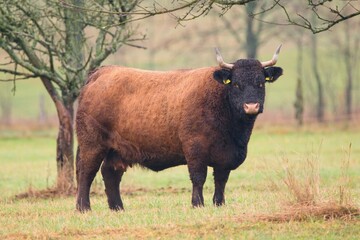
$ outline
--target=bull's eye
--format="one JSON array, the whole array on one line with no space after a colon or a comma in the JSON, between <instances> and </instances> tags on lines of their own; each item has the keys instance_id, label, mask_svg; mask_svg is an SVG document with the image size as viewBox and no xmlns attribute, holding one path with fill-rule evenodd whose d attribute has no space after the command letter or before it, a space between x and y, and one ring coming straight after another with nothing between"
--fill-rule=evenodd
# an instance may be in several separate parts
<instances>
[{"instance_id":1,"label":"bull's eye","mask_svg":"<svg viewBox=\"0 0 360 240\"><path fill-rule=\"evenodd\" d=\"M240 88L238 84L236 83L235 82L234 87L239 88Z\"/></svg>"},{"instance_id":2,"label":"bull's eye","mask_svg":"<svg viewBox=\"0 0 360 240\"><path fill-rule=\"evenodd\" d=\"M263 87L263 83L260 83L259 86L261 89Z\"/></svg>"}]
</instances>

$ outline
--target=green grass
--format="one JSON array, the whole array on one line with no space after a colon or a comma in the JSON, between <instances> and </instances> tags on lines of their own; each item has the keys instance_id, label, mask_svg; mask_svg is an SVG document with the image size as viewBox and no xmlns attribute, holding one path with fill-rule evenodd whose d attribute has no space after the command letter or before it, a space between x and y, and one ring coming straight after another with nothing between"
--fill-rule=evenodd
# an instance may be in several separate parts
<instances>
[{"instance_id":1,"label":"green grass","mask_svg":"<svg viewBox=\"0 0 360 240\"><path fill-rule=\"evenodd\" d=\"M49 116L54 116L56 113L55 108L53 103L42 84L40 79L28 79L30 80L20 81L16 82L16 88L15 95L12 91L13 87L13 82L0 82L0 93L12 106L12 120L37 120L39 116L40 108L40 99L42 95L44 97L45 107L44 105L46 111ZM5 76L0 73L0 77ZM2 113L0 109L0 118Z\"/></svg>"},{"instance_id":2,"label":"green grass","mask_svg":"<svg viewBox=\"0 0 360 240\"><path fill-rule=\"evenodd\" d=\"M55 156L55 136L54 132L35 134L31 136L24 136L16 134L0 137L0 218L0 239L40 238L55 239L120 239L158 238L167 239L299 239L358 239L360 235L360 217L351 220L311 218L301 222L293 221L276 223L251 219L251 215L272 214L280 211L289 200L287 191L283 183L284 167L287 165L294 169L303 169L306 165L306 159L314 159L319 162L320 184L322 197L331 200L337 199L342 173L341 166L349 156L347 152L351 142L350 165L348 173L351 181L346 185L352 194L353 204L360 206L360 176L357 172L360 168L360 135L358 131L342 130L299 130L276 128L255 129L250 143L248 157L243 165L231 173L226 192L226 206L218 208L212 206L213 182L211 169L204 189L205 207L200 209L192 209L190 205L191 185L186 167L178 167L156 173L136 167L129 169L123 177L122 188L127 192L122 196L126 212L116 213L109 211L104 194L91 196L92 207L93 211L85 214L80 214L75 211L75 197L47 199L30 199L14 200L13 195L26 191L30 187L40 189L53 185L56 177ZM99 173L93 186L102 193L103 185ZM281 188L274 188L272 182L277 183Z\"/></svg>"},{"instance_id":3,"label":"green grass","mask_svg":"<svg viewBox=\"0 0 360 240\"><path fill-rule=\"evenodd\" d=\"M55 145L55 137L23 137L19 138L15 137L10 137L8 138L1 138L0 142L0 159L2 167L0 170L0 189L2 189L2 197L8 197L17 193L24 191L31 186L38 188L43 188L53 185L56 176Z\"/></svg>"}]
</instances>

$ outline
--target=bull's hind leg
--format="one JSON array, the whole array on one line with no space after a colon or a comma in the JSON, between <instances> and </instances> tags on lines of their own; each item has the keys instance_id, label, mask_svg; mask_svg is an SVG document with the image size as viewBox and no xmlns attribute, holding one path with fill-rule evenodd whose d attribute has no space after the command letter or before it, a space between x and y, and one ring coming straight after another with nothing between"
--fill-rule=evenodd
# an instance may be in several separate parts
<instances>
[{"instance_id":1,"label":"bull's hind leg","mask_svg":"<svg viewBox=\"0 0 360 240\"><path fill-rule=\"evenodd\" d=\"M228 180L230 172L230 170L226 170L219 168L214 167L214 173L213 171L215 186L215 192L213 197L213 201L214 205L219 206L225 204L225 199L224 194L225 190L225 186Z\"/></svg>"},{"instance_id":2,"label":"bull's hind leg","mask_svg":"<svg viewBox=\"0 0 360 240\"><path fill-rule=\"evenodd\" d=\"M81 212L91 210L90 205L90 197L89 199L90 189L91 185L96 175L105 156L106 150L98 146L86 147L88 146L79 146L77 159L76 160L77 185L77 197L76 208Z\"/></svg>"},{"instance_id":3,"label":"bull's hind leg","mask_svg":"<svg viewBox=\"0 0 360 240\"><path fill-rule=\"evenodd\" d=\"M123 205L120 194L120 189L119 187L121 179L125 169L120 166L120 168L117 163L121 161L120 157L114 151L110 150L106 157L104 162L101 168L101 171L103 178L105 186L105 191L107 196L109 208L116 211L123 210Z\"/></svg>"}]
</instances>

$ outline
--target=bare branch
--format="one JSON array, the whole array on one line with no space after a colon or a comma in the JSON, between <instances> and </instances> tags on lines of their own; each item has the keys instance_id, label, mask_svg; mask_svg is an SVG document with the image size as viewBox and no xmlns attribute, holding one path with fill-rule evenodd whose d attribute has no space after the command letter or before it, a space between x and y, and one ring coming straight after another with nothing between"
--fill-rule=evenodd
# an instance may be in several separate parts
<instances>
[{"instance_id":1,"label":"bare branch","mask_svg":"<svg viewBox=\"0 0 360 240\"><path fill-rule=\"evenodd\" d=\"M0 72L7 73L5 74L10 74L20 76L22 76L27 79L30 78L35 78L40 76L33 74L32 74L21 72L15 71L17 70L4 69L0 68ZM19 79L18 77L17 79ZM12 80L13 82L13 79Z\"/></svg>"},{"instance_id":2,"label":"bare branch","mask_svg":"<svg viewBox=\"0 0 360 240\"><path fill-rule=\"evenodd\" d=\"M225 28L230 31L230 32L237 42L241 42L242 40L239 35L238 30L237 30L233 28L233 24L227 19L225 15L222 17L221 18L222 20L225 25Z\"/></svg>"},{"instance_id":3,"label":"bare branch","mask_svg":"<svg viewBox=\"0 0 360 240\"><path fill-rule=\"evenodd\" d=\"M20 77L16 77L16 81L23 80L28 80L33 78L37 78L36 77L35 75L31 76L26 76ZM9 78L7 79L0 79L0 82L14 82L14 78Z\"/></svg>"},{"instance_id":4,"label":"bare branch","mask_svg":"<svg viewBox=\"0 0 360 240\"><path fill-rule=\"evenodd\" d=\"M124 45L130 46L136 48L142 49L146 50L147 48L143 46L138 45L129 43L130 42L125 42Z\"/></svg>"},{"instance_id":5,"label":"bare branch","mask_svg":"<svg viewBox=\"0 0 360 240\"><path fill-rule=\"evenodd\" d=\"M247 3L252 2L257 0L236 0L238 1L232 0L234 1L228 0L213 0L213 2L221 5L232 5L230 6L237 5L245 5Z\"/></svg>"},{"instance_id":6,"label":"bare branch","mask_svg":"<svg viewBox=\"0 0 360 240\"><path fill-rule=\"evenodd\" d=\"M30 63L25 61L20 57L7 45L0 41L0 47L6 51L7 53L14 61L15 62L25 68L32 73L37 76L42 76L50 78L55 80L54 81L61 86L62 86L61 82L57 80L57 79L54 75L47 71L41 68L42 67L38 68Z\"/></svg>"},{"instance_id":7,"label":"bare branch","mask_svg":"<svg viewBox=\"0 0 360 240\"><path fill-rule=\"evenodd\" d=\"M355 5L354 0L344 0L340 1L322 0L313 1L315 0L301 1L295 4L292 2L284 0L274 0L267 8L263 8L261 11L250 14L255 19L262 22L277 25L293 25L307 29L315 33L319 33L328 30L337 24L360 15L360 8ZM264 14L280 8L285 15L286 22L282 22L281 20L272 21L264 20L263 18ZM235 5L235 1L219 1L216 3L224 5L228 8ZM310 21L312 15L316 16L317 20L316 24ZM294 5L301 7L298 9L294 8ZM347 13L344 12L347 8Z\"/></svg>"}]
</instances>

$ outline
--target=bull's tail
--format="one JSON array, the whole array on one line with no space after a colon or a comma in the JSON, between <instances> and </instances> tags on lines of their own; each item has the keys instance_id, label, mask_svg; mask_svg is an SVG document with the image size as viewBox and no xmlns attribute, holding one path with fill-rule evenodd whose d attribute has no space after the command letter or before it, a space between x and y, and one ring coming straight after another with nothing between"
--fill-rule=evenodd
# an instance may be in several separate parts
<instances>
[{"instance_id":1,"label":"bull's tail","mask_svg":"<svg viewBox=\"0 0 360 240\"><path fill-rule=\"evenodd\" d=\"M79 167L80 155L80 149L78 145L76 155L76 175L77 185L79 182L79 177L80 171Z\"/></svg>"}]
</instances>

